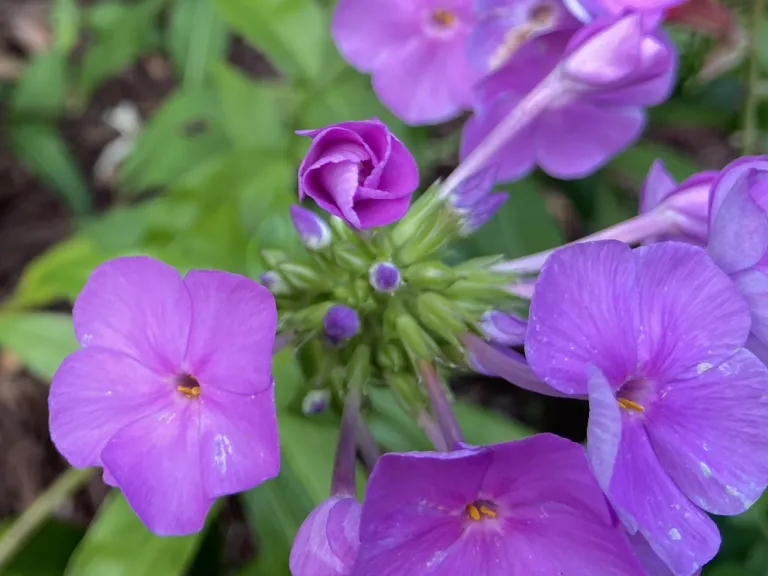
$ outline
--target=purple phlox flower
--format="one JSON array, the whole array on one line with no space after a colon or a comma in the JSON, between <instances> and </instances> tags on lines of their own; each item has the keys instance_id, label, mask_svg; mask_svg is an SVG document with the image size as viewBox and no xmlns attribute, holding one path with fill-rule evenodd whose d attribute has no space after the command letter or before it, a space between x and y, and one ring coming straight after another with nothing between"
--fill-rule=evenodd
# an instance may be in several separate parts
<instances>
[{"instance_id":1,"label":"purple phlox flower","mask_svg":"<svg viewBox=\"0 0 768 576\"><path fill-rule=\"evenodd\" d=\"M527 321L514 314L496 310L490 310L483 315L480 324L480 328L484 336L490 341L496 344L507 346L521 346L524 344L527 327Z\"/></svg>"},{"instance_id":2,"label":"purple phlox flower","mask_svg":"<svg viewBox=\"0 0 768 576\"><path fill-rule=\"evenodd\" d=\"M661 217L673 219L677 233L649 239L650 242L665 240L680 240L702 245L706 244L708 236L710 192L719 173L711 171L707 171L695 174L678 185L673 178L665 169L662 160L655 160L641 189L640 202L640 212L644 214L658 209Z\"/></svg>"},{"instance_id":3,"label":"purple phlox flower","mask_svg":"<svg viewBox=\"0 0 768 576\"><path fill-rule=\"evenodd\" d=\"M472 0L341 0L336 7L331 26L331 31L338 50L349 63L360 71L372 74L373 89L381 101L398 117L409 124L436 124L451 119L470 106L472 99L471 88L479 76L468 61L466 46L468 36L476 20Z\"/></svg>"},{"instance_id":4,"label":"purple phlox flower","mask_svg":"<svg viewBox=\"0 0 768 576\"><path fill-rule=\"evenodd\" d=\"M330 245L332 237L331 229L327 223L319 216L313 212L297 205L290 206L290 215L294 226L303 244L310 250L320 250Z\"/></svg>"},{"instance_id":5,"label":"purple phlox flower","mask_svg":"<svg viewBox=\"0 0 768 576\"><path fill-rule=\"evenodd\" d=\"M290 555L289 567L293 576L350 576L360 543L359 536L359 526L362 507L354 496L336 495L327 499L316 508L312 512L302 524L295 538Z\"/></svg>"},{"instance_id":6,"label":"purple phlox flower","mask_svg":"<svg viewBox=\"0 0 768 576\"><path fill-rule=\"evenodd\" d=\"M548 434L541 434L521 440L479 448L468 448L446 453L421 452L386 454L379 459L367 486L360 526L360 550L351 576L455 576L459 575L504 576L529 574L583 576L598 574L606 576L643 575L642 571L617 520L609 508L589 468L583 448L573 442Z\"/></svg>"},{"instance_id":7,"label":"purple phlox flower","mask_svg":"<svg viewBox=\"0 0 768 576\"><path fill-rule=\"evenodd\" d=\"M476 113L466 124L462 138L461 155L463 159L537 86L547 86L546 94L539 95L549 103L509 140L490 161L500 164L499 180L506 181L522 178L537 165L557 178L582 178L596 170L638 138L645 124L645 108L663 102L669 95L674 85L676 56L674 46L640 14L631 13L619 17L594 21L573 34L568 31L557 31L532 39L519 49L506 65L478 84Z\"/></svg>"},{"instance_id":8,"label":"purple phlox flower","mask_svg":"<svg viewBox=\"0 0 768 576\"><path fill-rule=\"evenodd\" d=\"M356 311L351 307L344 305L333 305L327 311L323 319L323 325L326 336L333 342L337 344L353 337L359 332L360 326L360 320Z\"/></svg>"},{"instance_id":9,"label":"purple phlox flower","mask_svg":"<svg viewBox=\"0 0 768 576\"><path fill-rule=\"evenodd\" d=\"M575 30L579 23L566 8L561 0L477 0L478 22L469 37L469 61L479 70L484 73L497 70L529 39L554 30L570 29Z\"/></svg>"},{"instance_id":10,"label":"purple phlox flower","mask_svg":"<svg viewBox=\"0 0 768 576\"><path fill-rule=\"evenodd\" d=\"M309 196L323 209L342 219L355 228L362 229L391 224L404 216L408 209L411 195L419 185L418 166L408 150L389 130L382 122L375 118L367 121L346 122L315 130L304 130L296 133L312 138L312 143L299 168L299 199Z\"/></svg>"},{"instance_id":11,"label":"purple phlox flower","mask_svg":"<svg viewBox=\"0 0 768 576\"><path fill-rule=\"evenodd\" d=\"M555 251L543 265L531 305L525 355L533 371L551 386L565 393L589 396L588 452L596 477L631 534L640 534L676 576L691 576L715 555L721 542L717 527L701 509L720 515L740 514L759 498L768 483L768 370L754 355L743 348L750 328L749 309L733 283L711 260L703 249L685 243L663 242L631 250L626 244L612 240L574 244Z\"/></svg>"},{"instance_id":12,"label":"purple phlox flower","mask_svg":"<svg viewBox=\"0 0 768 576\"><path fill-rule=\"evenodd\" d=\"M583 22L587 22L597 17L621 13L627 10L640 11L655 15L660 18L666 10L680 5L689 0L563 0L564 4L573 15Z\"/></svg>"},{"instance_id":13,"label":"purple phlox flower","mask_svg":"<svg viewBox=\"0 0 768 576\"><path fill-rule=\"evenodd\" d=\"M377 262L372 265L369 270L369 281L371 286L378 292L389 293L396 291L401 285L401 274L398 267L390 262Z\"/></svg>"},{"instance_id":14,"label":"purple phlox flower","mask_svg":"<svg viewBox=\"0 0 768 576\"><path fill-rule=\"evenodd\" d=\"M465 237L470 235L490 220L509 198L507 192L492 193L492 189L497 179L498 167L495 163L483 168L465 180L450 194L449 199L452 209L461 217L461 226L460 235Z\"/></svg>"},{"instance_id":15,"label":"purple phlox flower","mask_svg":"<svg viewBox=\"0 0 768 576\"><path fill-rule=\"evenodd\" d=\"M265 288L247 278L225 272L192 270L183 279L175 269L149 257L127 257L112 260L95 269L74 305L73 318L76 336L82 348L65 359L52 379L49 400L51 437L59 450L74 467L103 466L105 482L121 489L129 504L151 531L163 535L188 534L202 529L208 509L217 497L246 490L279 473L279 446L271 362L277 319L274 298Z\"/></svg>"},{"instance_id":16,"label":"purple phlox flower","mask_svg":"<svg viewBox=\"0 0 768 576\"><path fill-rule=\"evenodd\" d=\"M768 156L742 158L728 165L720 174L713 187L710 210L710 232L708 251L713 260L731 277L748 301L752 315L752 333L765 344L768 344Z\"/></svg>"}]
</instances>

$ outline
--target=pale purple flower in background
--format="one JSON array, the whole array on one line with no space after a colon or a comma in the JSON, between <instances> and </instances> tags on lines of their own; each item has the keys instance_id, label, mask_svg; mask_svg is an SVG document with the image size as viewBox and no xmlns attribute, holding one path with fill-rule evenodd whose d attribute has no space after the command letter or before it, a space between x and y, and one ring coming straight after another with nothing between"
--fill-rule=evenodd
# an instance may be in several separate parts
<instances>
[{"instance_id":1,"label":"pale purple flower in background","mask_svg":"<svg viewBox=\"0 0 768 576\"><path fill-rule=\"evenodd\" d=\"M566 29L576 30L579 23L564 6L562 0L476 0L478 21L469 38L469 61L479 70L484 73L495 71L508 61L527 40L551 31Z\"/></svg>"},{"instance_id":2,"label":"pale purple flower in background","mask_svg":"<svg viewBox=\"0 0 768 576\"><path fill-rule=\"evenodd\" d=\"M371 286L378 292L387 293L391 293L397 290L401 285L402 280L400 271L397 266L389 262L376 262L369 268L369 281Z\"/></svg>"},{"instance_id":3,"label":"pale purple flower in background","mask_svg":"<svg viewBox=\"0 0 768 576\"><path fill-rule=\"evenodd\" d=\"M362 506L354 496L342 495L334 495L325 500L305 519L295 537L290 556L289 566L293 576L350 576L360 543L359 536L359 527Z\"/></svg>"},{"instance_id":4,"label":"pale purple flower in background","mask_svg":"<svg viewBox=\"0 0 768 576\"><path fill-rule=\"evenodd\" d=\"M608 506L590 470L583 448L573 442L548 434L540 434L518 441L477 448L468 448L445 453L425 452L386 454L380 458L369 480L360 525L360 548L351 576L451 576L464 575L491 576L566 575L573 576L641 576L643 572L634 556L620 525Z\"/></svg>"},{"instance_id":5,"label":"pale purple flower in background","mask_svg":"<svg viewBox=\"0 0 768 576\"><path fill-rule=\"evenodd\" d=\"M408 150L389 130L385 124L374 118L370 120L339 123L320 129L299 131L298 134L312 138L312 143L299 168L299 199L309 196L323 209L345 221L354 228L362 229L390 224L402 218L408 210L411 196L419 184L418 166Z\"/></svg>"},{"instance_id":6,"label":"pale purple flower in background","mask_svg":"<svg viewBox=\"0 0 768 576\"><path fill-rule=\"evenodd\" d=\"M540 94L540 100L546 101L489 161L500 165L499 180L506 181L523 177L537 165L557 178L581 178L592 173L638 138L645 124L645 108L663 102L671 92L675 78L676 58L674 46L639 13L631 13L620 17L596 21L583 27L577 32L557 31L532 39L522 46L506 65L480 83L477 89L478 102L474 115L465 125L461 149L462 158L467 157L486 137L527 95L546 81L546 94Z\"/></svg>"},{"instance_id":7,"label":"pale purple flower in background","mask_svg":"<svg viewBox=\"0 0 768 576\"><path fill-rule=\"evenodd\" d=\"M532 370L554 388L568 394L589 396L588 452L596 477L631 534L639 533L676 576L690 576L715 556L721 540L716 526L702 510L721 515L740 514L760 497L768 482L768 369L752 354L743 348L751 326L748 306L733 283L698 246L666 241L634 249L618 241L576 243L553 252L542 268L530 308L525 354Z\"/></svg>"},{"instance_id":8,"label":"pale purple flower in background","mask_svg":"<svg viewBox=\"0 0 768 576\"><path fill-rule=\"evenodd\" d=\"M728 165L722 172L713 186L710 214L710 233L708 251L713 260L732 278L749 303L752 315L752 332L764 345L768 345L768 156L742 158Z\"/></svg>"},{"instance_id":9,"label":"pale purple flower in background","mask_svg":"<svg viewBox=\"0 0 768 576\"><path fill-rule=\"evenodd\" d=\"M337 344L353 337L359 332L360 326L360 319L355 309L345 305L333 305L327 311L323 319L323 325L326 336L334 343Z\"/></svg>"},{"instance_id":10,"label":"pale purple flower in background","mask_svg":"<svg viewBox=\"0 0 768 576\"><path fill-rule=\"evenodd\" d=\"M640 213L648 213L655 210L664 218L671 218L674 222L675 233L649 238L647 242L666 240L681 240L705 246L708 240L710 192L719 173L712 171L697 173L678 184L666 170L661 160L655 160L641 189L640 200Z\"/></svg>"},{"instance_id":11,"label":"pale purple flower in background","mask_svg":"<svg viewBox=\"0 0 768 576\"><path fill-rule=\"evenodd\" d=\"M563 0L563 2L573 15L582 21L587 22L597 17L601 17L612 14L617 14L627 10L642 11L661 16L667 10L682 4L689 0Z\"/></svg>"},{"instance_id":12,"label":"pale purple flower in background","mask_svg":"<svg viewBox=\"0 0 768 576\"><path fill-rule=\"evenodd\" d=\"M472 101L472 86L480 76L470 65L467 55L467 38L475 22L475 15L472 0L340 0L334 12L331 31L339 52L349 63L360 71L372 74L373 89L380 100L397 116L405 122L412 125L441 123L455 117L470 106Z\"/></svg>"},{"instance_id":13,"label":"pale purple flower in background","mask_svg":"<svg viewBox=\"0 0 768 576\"><path fill-rule=\"evenodd\" d=\"M53 377L49 399L51 439L60 451L74 467L103 466L105 482L119 487L135 512L151 531L161 535L189 534L202 528L210 506L217 497L246 490L279 473L279 446L271 362L277 319L274 298L265 288L247 278L225 272L192 270L183 279L173 267L147 257L128 257L112 260L95 269L73 307L74 330L82 349L67 357Z\"/></svg>"},{"instance_id":14,"label":"pale purple flower in background","mask_svg":"<svg viewBox=\"0 0 768 576\"><path fill-rule=\"evenodd\" d=\"M332 237L330 226L319 216L310 210L301 207L293 204L290 208L290 216L295 229L305 247L311 250L320 250L330 245Z\"/></svg>"}]
</instances>

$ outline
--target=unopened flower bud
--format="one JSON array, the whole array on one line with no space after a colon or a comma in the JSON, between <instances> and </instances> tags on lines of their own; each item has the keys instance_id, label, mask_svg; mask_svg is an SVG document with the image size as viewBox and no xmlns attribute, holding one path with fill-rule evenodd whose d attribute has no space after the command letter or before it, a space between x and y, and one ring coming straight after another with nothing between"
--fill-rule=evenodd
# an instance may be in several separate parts
<instances>
[{"instance_id":1,"label":"unopened flower bud","mask_svg":"<svg viewBox=\"0 0 768 576\"><path fill-rule=\"evenodd\" d=\"M333 246L333 256L338 265L345 269L360 273L366 272L370 265L370 259L361 247L348 243Z\"/></svg>"},{"instance_id":2,"label":"unopened flower bud","mask_svg":"<svg viewBox=\"0 0 768 576\"><path fill-rule=\"evenodd\" d=\"M336 344L354 337L358 333L360 326L360 320L356 311L352 307L341 305L332 305L327 311L323 319L323 325L325 333L331 341Z\"/></svg>"},{"instance_id":3,"label":"unopened flower bud","mask_svg":"<svg viewBox=\"0 0 768 576\"><path fill-rule=\"evenodd\" d=\"M438 261L415 263L402 272L406 282L416 287L421 288L441 289L450 285L456 278L456 274L452 268Z\"/></svg>"},{"instance_id":4,"label":"unopened flower bud","mask_svg":"<svg viewBox=\"0 0 768 576\"><path fill-rule=\"evenodd\" d=\"M370 285L378 292L390 293L395 291L401 286L401 275L399 269L393 264L389 262L377 262L370 267L369 272L369 277Z\"/></svg>"},{"instance_id":5,"label":"unopened flower bud","mask_svg":"<svg viewBox=\"0 0 768 576\"><path fill-rule=\"evenodd\" d=\"M330 216L330 227L334 236L341 240L355 243L360 242L354 230L342 219L336 216Z\"/></svg>"},{"instance_id":6,"label":"unopened flower bud","mask_svg":"<svg viewBox=\"0 0 768 576\"><path fill-rule=\"evenodd\" d=\"M397 372L403 370L406 364L406 360L403 352L400 346L392 342L387 342L377 347L376 352L376 360L379 367L388 372Z\"/></svg>"},{"instance_id":7,"label":"unopened flower bud","mask_svg":"<svg viewBox=\"0 0 768 576\"><path fill-rule=\"evenodd\" d=\"M425 228L415 234L407 244L401 247L398 256L399 261L408 264L414 263L427 257L434 253L448 244L454 235L459 231L461 224L460 219L448 211L443 211L439 216L438 220L432 228Z\"/></svg>"},{"instance_id":8,"label":"unopened flower bud","mask_svg":"<svg viewBox=\"0 0 768 576\"><path fill-rule=\"evenodd\" d=\"M329 226L320 216L309 210L293 204L290 208L290 216L297 233L305 247L310 250L320 250L328 246L331 242L332 233Z\"/></svg>"},{"instance_id":9,"label":"unopened flower bud","mask_svg":"<svg viewBox=\"0 0 768 576\"><path fill-rule=\"evenodd\" d=\"M259 279L260 283L266 287L271 292L275 295L284 295L290 293L291 289L280 274L275 271L268 271L260 275Z\"/></svg>"},{"instance_id":10,"label":"unopened flower bud","mask_svg":"<svg viewBox=\"0 0 768 576\"><path fill-rule=\"evenodd\" d=\"M438 356L440 352L439 347L432 338L422 327L417 320L405 312L401 312L398 316L396 322L396 331L399 338L405 349L413 359L424 360L431 360Z\"/></svg>"},{"instance_id":11,"label":"unopened flower bud","mask_svg":"<svg viewBox=\"0 0 768 576\"><path fill-rule=\"evenodd\" d=\"M325 411L330 404L331 396L330 390L326 389L316 389L307 393L302 402L302 412L306 415L314 415Z\"/></svg>"},{"instance_id":12,"label":"unopened flower bud","mask_svg":"<svg viewBox=\"0 0 768 576\"><path fill-rule=\"evenodd\" d=\"M490 285L485 282L478 282L471 280L459 280L445 290L445 294L453 299L469 301L487 302L493 304L501 298L509 297L510 293L503 285Z\"/></svg>"},{"instance_id":13,"label":"unopened flower bud","mask_svg":"<svg viewBox=\"0 0 768 576\"><path fill-rule=\"evenodd\" d=\"M260 253L262 259L268 268L277 268L281 264L289 261L290 257L284 251L275 249L263 249Z\"/></svg>"},{"instance_id":14,"label":"unopened flower bud","mask_svg":"<svg viewBox=\"0 0 768 576\"><path fill-rule=\"evenodd\" d=\"M414 418L426 408L427 400L414 374L402 372L404 373L386 373L384 377L387 384L392 390L396 400L403 410Z\"/></svg>"},{"instance_id":15,"label":"unopened flower bud","mask_svg":"<svg viewBox=\"0 0 768 576\"><path fill-rule=\"evenodd\" d=\"M461 346L459 336L467 330L466 325L458 316L454 304L442 295L432 292L425 292L418 296L416 305L419 320L430 330L455 346Z\"/></svg>"},{"instance_id":16,"label":"unopened flower bud","mask_svg":"<svg viewBox=\"0 0 768 576\"><path fill-rule=\"evenodd\" d=\"M507 346L520 346L524 344L527 327L527 321L513 314L496 310L492 310L485 313L482 318L480 324L480 328L487 339L495 343Z\"/></svg>"},{"instance_id":17,"label":"unopened flower bud","mask_svg":"<svg viewBox=\"0 0 768 576\"><path fill-rule=\"evenodd\" d=\"M312 268L301 264L287 262L282 264L278 265L277 269L289 285L298 290L308 290L321 291L329 289L331 285L330 279L325 278Z\"/></svg>"},{"instance_id":18,"label":"unopened flower bud","mask_svg":"<svg viewBox=\"0 0 768 576\"><path fill-rule=\"evenodd\" d=\"M434 225L441 208L443 204L442 200L438 197L439 181L437 181L414 202L406 214L397 224L392 233L392 239L396 247L403 246L410 242L412 237L418 232L431 229Z\"/></svg>"},{"instance_id":19,"label":"unopened flower bud","mask_svg":"<svg viewBox=\"0 0 768 576\"><path fill-rule=\"evenodd\" d=\"M325 316L332 304L328 302L322 302L317 304L311 305L299 311L288 314L286 319L290 327L298 331L310 331L318 329L323 323Z\"/></svg>"}]
</instances>

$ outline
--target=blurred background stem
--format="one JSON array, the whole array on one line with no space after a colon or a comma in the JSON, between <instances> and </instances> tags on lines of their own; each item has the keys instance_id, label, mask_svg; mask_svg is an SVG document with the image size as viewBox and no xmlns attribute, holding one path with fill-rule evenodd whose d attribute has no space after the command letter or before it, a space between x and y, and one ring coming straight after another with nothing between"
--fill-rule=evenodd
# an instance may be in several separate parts
<instances>
[{"instance_id":1,"label":"blurred background stem","mask_svg":"<svg viewBox=\"0 0 768 576\"><path fill-rule=\"evenodd\" d=\"M759 88L760 78L760 36L762 31L766 5L766 0L755 0L750 17L752 26L749 41L749 61L747 75L746 96L744 114L744 127L742 152L746 155L756 154L760 151L759 138L760 134L758 112L761 96Z\"/></svg>"}]
</instances>

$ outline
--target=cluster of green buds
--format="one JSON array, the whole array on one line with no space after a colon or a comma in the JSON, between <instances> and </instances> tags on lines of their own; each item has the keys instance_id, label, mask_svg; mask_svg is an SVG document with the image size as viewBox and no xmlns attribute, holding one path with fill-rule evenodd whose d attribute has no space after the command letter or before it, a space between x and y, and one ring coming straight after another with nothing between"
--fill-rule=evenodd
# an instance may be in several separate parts
<instances>
[{"instance_id":1,"label":"cluster of green buds","mask_svg":"<svg viewBox=\"0 0 768 576\"><path fill-rule=\"evenodd\" d=\"M482 320L492 310L518 311L524 303L509 290L516 274L493 268L503 257L482 257L451 266L440 260L451 241L463 237L483 222L475 211L461 208L460 195L442 199L435 185L415 202L406 216L393 226L358 232L333 215L329 224L315 213L298 206L291 207L291 218L306 250L301 258L292 258L280 250L263 250L261 256L268 270L261 280L275 295L280 315L279 332L289 337L310 377L303 407L306 414L322 410L333 397L344 398L350 373L362 374L369 385L389 386L404 409L415 418L425 412L429 397L421 381L425 362L438 370L463 370L471 367L463 338L470 332L482 333Z\"/></svg>"}]
</instances>

